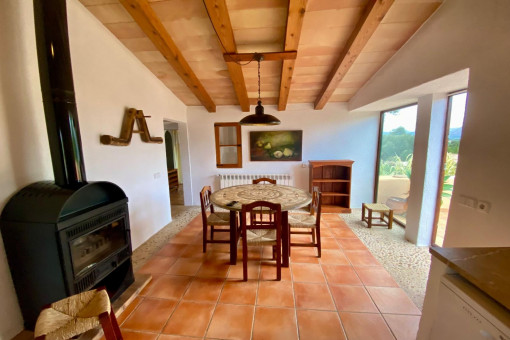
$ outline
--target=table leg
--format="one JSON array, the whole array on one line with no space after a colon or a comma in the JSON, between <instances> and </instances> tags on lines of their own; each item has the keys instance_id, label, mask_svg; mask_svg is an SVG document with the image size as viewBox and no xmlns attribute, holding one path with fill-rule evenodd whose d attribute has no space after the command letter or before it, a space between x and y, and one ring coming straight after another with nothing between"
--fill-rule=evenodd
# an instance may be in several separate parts
<instances>
[{"instance_id":1,"label":"table leg","mask_svg":"<svg viewBox=\"0 0 510 340\"><path fill-rule=\"evenodd\" d=\"M236 265L237 259L237 246L238 238L237 223L236 212L231 210L230 213L230 264L232 265Z\"/></svg>"},{"instance_id":2,"label":"table leg","mask_svg":"<svg viewBox=\"0 0 510 340\"><path fill-rule=\"evenodd\" d=\"M289 254L290 244L288 220L288 211L283 211L282 214L282 266L285 267L289 267Z\"/></svg>"}]
</instances>

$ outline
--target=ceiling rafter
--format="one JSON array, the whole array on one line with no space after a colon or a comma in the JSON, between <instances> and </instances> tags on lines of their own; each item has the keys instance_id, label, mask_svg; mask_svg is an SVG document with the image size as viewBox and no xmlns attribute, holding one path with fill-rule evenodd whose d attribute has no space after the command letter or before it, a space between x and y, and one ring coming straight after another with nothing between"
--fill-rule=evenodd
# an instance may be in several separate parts
<instances>
[{"instance_id":1,"label":"ceiling rafter","mask_svg":"<svg viewBox=\"0 0 510 340\"><path fill-rule=\"evenodd\" d=\"M290 51L298 49L302 26L306 10L307 0L289 0L289 4L285 38L284 51ZM295 63L295 59L288 59L283 61L278 104L278 111L285 111L288 100L292 79Z\"/></svg>"},{"instance_id":2,"label":"ceiling rafter","mask_svg":"<svg viewBox=\"0 0 510 340\"><path fill-rule=\"evenodd\" d=\"M119 0L122 5L130 14L141 29L154 44L184 82L209 112L216 112L216 105L203 86L187 62L158 17L146 0Z\"/></svg>"},{"instance_id":3,"label":"ceiling rafter","mask_svg":"<svg viewBox=\"0 0 510 340\"><path fill-rule=\"evenodd\" d=\"M220 44L224 53L237 53L237 49L235 41L228 11L225 0L204 0L205 6L221 44ZM241 65L229 62L227 65L237 98L243 112L249 112L250 108L250 104L242 70Z\"/></svg>"},{"instance_id":4,"label":"ceiling rafter","mask_svg":"<svg viewBox=\"0 0 510 340\"><path fill-rule=\"evenodd\" d=\"M371 37L394 2L394 0L371 0L349 39L328 77L328 78L314 104L314 108L317 110L323 109L325 105L329 100L340 82L354 63L357 58Z\"/></svg>"}]
</instances>

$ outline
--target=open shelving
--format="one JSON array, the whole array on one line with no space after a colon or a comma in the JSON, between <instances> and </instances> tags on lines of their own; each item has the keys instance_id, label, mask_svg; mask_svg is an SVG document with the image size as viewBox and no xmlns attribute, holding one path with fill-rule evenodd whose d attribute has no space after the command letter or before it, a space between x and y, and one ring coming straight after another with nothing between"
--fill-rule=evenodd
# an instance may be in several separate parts
<instances>
[{"instance_id":1,"label":"open shelving","mask_svg":"<svg viewBox=\"0 0 510 340\"><path fill-rule=\"evenodd\" d=\"M351 160L323 160L321 161L309 161L310 177L309 183L310 185L309 189L311 193L313 186L318 186L322 194L322 211L326 213L328 212L351 213L350 204L351 183L352 165L355 162Z\"/></svg>"}]
</instances>

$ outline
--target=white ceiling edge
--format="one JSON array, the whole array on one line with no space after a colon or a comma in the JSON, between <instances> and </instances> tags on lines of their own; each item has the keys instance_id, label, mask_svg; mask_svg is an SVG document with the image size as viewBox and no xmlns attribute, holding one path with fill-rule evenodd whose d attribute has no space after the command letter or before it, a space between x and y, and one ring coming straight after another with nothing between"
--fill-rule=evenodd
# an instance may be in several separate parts
<instances>
[{"instance_id":1,"label":"white ceiling edge","mask_svg":"<svg viewBox=\"0 0 510 340\"><path fill-rule=\"evenodd\" d=\"M424 83L420 85L396 94L373 102L351 110L351 112L383 111L408 105L417 103L418 99L423 96L431 94L449 93L465 89L468 87L469 74L469 69L464 69L462 70L434 80Z\"/></svg>"}]
</instances>

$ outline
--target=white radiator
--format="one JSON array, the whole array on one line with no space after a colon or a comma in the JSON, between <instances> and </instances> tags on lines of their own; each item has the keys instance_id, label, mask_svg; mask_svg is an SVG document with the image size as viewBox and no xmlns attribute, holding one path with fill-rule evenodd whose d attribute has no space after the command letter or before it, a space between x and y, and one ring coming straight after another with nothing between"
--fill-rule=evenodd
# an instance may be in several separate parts
<instances>
[{"instance_id":1,"label":"white radiator","mask_svg":"<svg viewBox=\"0 0 510 340\"><path fill-rule=\"evenodd\" d=\"M223 188L238 185L248 184L252 184L252 180L263 177L274 179L277 181L277 184L292 186L293 184L292 178L290 174L220 174L220 188Z\"/></svg>"}]
</instances>

